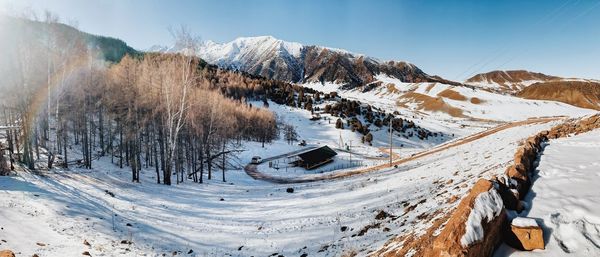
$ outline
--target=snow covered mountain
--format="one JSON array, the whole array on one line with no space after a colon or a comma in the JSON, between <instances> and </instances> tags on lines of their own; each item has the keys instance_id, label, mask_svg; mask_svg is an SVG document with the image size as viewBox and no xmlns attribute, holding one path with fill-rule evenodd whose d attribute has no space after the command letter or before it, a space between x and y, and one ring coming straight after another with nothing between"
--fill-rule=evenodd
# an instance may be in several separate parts
<instances>
[{"instance_id":1,"label":"snow covered mountain","mask_svg":"<svg viewBox=\"0 0 600 257\"><path fill-rule=\"evenodd\" d=\"M428 82L439 82L457 85L461 83L449 81L437 76L430 76L414 65L403 61L383 61L363 55L349 52L345 50L312 45L303 45L299 43L285 41L269 36L261 36L257 37L242 37L226 43L217 43L210 41L201 42L198 56L212 64L229 69L239 70L268 78L298 83L317 82L330 82L343 85L347 88L353 88L366 85L376 81L375 77L381 74L409 83ZM178 52L178 48L153 47L148 51L171 52Z\"/></svg>"},{"instance_id":2,"label":"snow covered mountain","mask_svg":"<svg viewBox=\"0 0 600 257\"><path fill-rule=\"evenodd\" d=\"M254 37L238 38L233 41L221 44L210 41L206 41L202 43L199 49L199 56L208 62L224 68L244 71L269 78L288 81L298 81L302 79L303 69L301 62L302 53L304 46L298 43L287 42L268 36Z\"/></svg>"}]
</instances>

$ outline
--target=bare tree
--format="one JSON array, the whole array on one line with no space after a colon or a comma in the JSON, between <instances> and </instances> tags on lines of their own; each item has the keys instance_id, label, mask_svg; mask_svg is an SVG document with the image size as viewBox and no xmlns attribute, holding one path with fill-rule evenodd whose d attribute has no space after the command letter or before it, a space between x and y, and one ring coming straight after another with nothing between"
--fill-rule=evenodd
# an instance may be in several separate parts
<instances>
[{"instance_id":1,"label":"bare tree","mask_svg":"<svg viewBox=\"0 0 600 257\"><path fill-rule=\"evenodd\" d=\"M188 93L197 79L197 59L196 57L198 42L184 26L178 30L172 30L171 32L175 39L176 45L185 50L184 54L179 54L172 58L165 77L165 83L162 83L162 90L163 104L165 109L164 118L164 126L166 126L166 135L167 139L166 144L167 148L166 159L166 168L163 176L164 184L171 185L172 164L176 153L180 131L184 126L189 104Z\"/></svg>"}]
</instances>

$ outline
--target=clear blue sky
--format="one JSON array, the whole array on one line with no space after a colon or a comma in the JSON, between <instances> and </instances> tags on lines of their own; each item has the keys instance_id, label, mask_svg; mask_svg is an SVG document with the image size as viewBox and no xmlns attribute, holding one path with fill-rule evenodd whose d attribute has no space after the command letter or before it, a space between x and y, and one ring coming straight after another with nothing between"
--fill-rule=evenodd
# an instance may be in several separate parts
<instances>
[{"instance_id":1,"label":"clear blue sky","mask_svg":"<svg viewBox=\"0 0 600 257\"><path fill-rule=\"evenodd\" d=\"M198 1L118 0L110 1L66 0L0 0L0 7L11 12L21 12L25 6L40 12L45 8L60 15L63 21L76 20L83 31L121 38L137 49L145 49L156 44L171 45L171 38L167 28L171 26L186 25L202 39L225 42L241 36L271 35L284 40L341 48L375 57L384 60L404 60L414 63L428 73L440 75L449 79L462 80L475 73L498 69L524 69L562 76L600 79L600 0L534 0L494 1L490 0L456 1L452 0L428 1L357 1L240 0Z\"/></svg>"}]
</instances>

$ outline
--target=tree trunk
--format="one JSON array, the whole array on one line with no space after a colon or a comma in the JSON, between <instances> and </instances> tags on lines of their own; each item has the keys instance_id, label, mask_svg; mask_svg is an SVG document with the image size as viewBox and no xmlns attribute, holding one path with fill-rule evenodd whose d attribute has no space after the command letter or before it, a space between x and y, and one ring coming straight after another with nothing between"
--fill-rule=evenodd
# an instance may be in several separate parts
<instances>
[{"instance_id":1,"label":"tree trunk","mask_svg":"<svg viewBox=\"0 0 600 257\"><path fill-rule=\"evenodd\" d=\"M210 150L209 146L206 146L205 154L206 156L207 162L208 176L208 180L211 180L212 178L212 158L210 158Z\"/></svg>"},{"instance_id":2,"label":"tree trunk","mask_svg":"<svg viewBox=\"0 0 600 257\"><path fill-rule=\"evenodd\" d=\"M119 166L122 170L123 166L123 130L123 126L121 121L118 121L119 133Z\"/></svg>"},{"instance_id":3,"label":"tree trunk","mask_svg":"<svg viewBox=\"0 0 600 257\"><path fill-rule=\"evenodd\" d=\"M100 156L104 156L105 154L105 149L104 130L104 121L103 108L101 107L100 106L98 115L99 123L99 132Z\"/></svg>"},{"instance_id":4,"label":"tree trunk","mask_svg":"<svg viewBox=\"0 0 600 257\"><path fill-rule=\"evenodd\" d=\"M226 166L226 155L225 151L226 145L226 140L223 140L223 144L222 149L223 152L222 157L222 178L223 182L226 182L225 176Z\"/></svg>"}]
</instances>

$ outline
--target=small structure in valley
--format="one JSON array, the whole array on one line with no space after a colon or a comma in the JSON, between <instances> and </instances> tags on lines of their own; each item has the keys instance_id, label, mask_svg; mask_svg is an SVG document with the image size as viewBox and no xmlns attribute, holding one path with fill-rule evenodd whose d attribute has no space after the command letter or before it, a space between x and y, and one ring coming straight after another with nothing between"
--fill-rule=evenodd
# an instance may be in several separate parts
<instances>
[{"instance_id":1,"label":"small structure in valley","mask_svg":"<svg viewBox=\"0 0 600 257\"><path fill-rule=\"evenodd\" d=\"M334 150L327 146L323 146L318 148L299 153L295 155L290 157L294 159L291 163L296 166L304 168L308 170L316 168L326 164L333 161L333 157L337 155L337 154Z\"/></svg>"}]
</instances>

